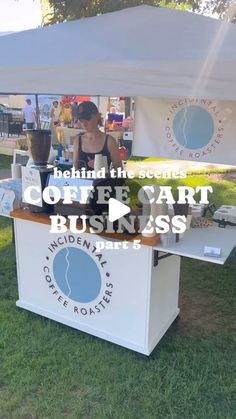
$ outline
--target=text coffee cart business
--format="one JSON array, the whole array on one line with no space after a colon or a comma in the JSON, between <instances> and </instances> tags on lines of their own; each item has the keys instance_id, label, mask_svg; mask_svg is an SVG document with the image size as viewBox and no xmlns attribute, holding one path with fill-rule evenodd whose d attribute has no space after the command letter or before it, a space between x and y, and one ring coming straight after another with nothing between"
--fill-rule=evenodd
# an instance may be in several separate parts
<instances>
[{"instance_id":1,"label":"text coffee cart business","mask_svg":"<svg viewBox=\"0 0 236 419\"><path fill-rule=\"evenodd\" d=\"M39 215L35 216L25 214L23 210L16 210L11 214L14 219L19 295L18 306L83 331L139 352L149 355L179 313L178 303L180 266L180 256L182 255L221 264L225 261L235 244L235 232L228 229L222 230L218 228L190 230L181 241L166 248L160 245L154 247L142 244L139 249L132 241L128 245L128 249L96 251L96 242L105 240L99 235L85 233L76 235L69 233L51 235L48 216ZM203 245L216 246L220 241L222 249L221 258L204 257Z\"/></svg>"}]
</instances>

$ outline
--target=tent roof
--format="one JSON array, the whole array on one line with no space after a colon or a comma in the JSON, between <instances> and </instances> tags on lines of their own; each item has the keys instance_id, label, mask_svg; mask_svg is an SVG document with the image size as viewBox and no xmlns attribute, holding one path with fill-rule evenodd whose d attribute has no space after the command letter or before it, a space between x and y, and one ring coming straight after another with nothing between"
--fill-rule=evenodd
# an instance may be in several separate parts
<instances>
[{"instance_id":1,"label":"tent roof","mask_svg":"<svg viewBox=\"0 0 236 419\"><path fill-rule=\"evenodd\" d=\"M211 99L221 99L236 100L236 25L186 12L148 6L139 6L95 17L78 20L0 37L0 93L28 93L80 95L181 97L186 96L204 97Z\"/></svg>"}]
</instances>

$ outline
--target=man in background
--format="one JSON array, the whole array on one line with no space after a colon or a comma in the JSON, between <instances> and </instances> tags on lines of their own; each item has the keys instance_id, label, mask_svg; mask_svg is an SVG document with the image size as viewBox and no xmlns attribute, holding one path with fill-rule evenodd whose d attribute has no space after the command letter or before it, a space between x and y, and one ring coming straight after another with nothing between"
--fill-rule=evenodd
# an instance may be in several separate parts
<instances>
[{"instance_id":1,"label":"man in background","mask_svg":"<svg viewBox=\"0 0 236 419\"><path fill-rule=\"evenodd\" d=\"M23 112L24 122L26 124L26 128L29 129L34 129L35 124L36 116L35 110L31 103L31 101L30 99L26 99L26 104L23 108Z\"/></svg>"},{"instance_id":2,"label":"man in background","mask_svg":"<svg viewBox=\"0 0 236 419\"><path fill-rule=\"evenodd\" d=\"M76 124L78 120L79 116L78 108L78 104L77 102L73 102L72 105L72 118L73 124Z\"/></svg>"},{"instance_id":3,"label":"man in background","mask_svg":"<svg viewBox=\"0 0 236 419\"><path fill-rule=\"evenodd\" d=\"M56 99L53 103L50 113L51 120L53 125L55 126L59 125L60 121L61 109L59 108L59 104L57 100Z\"/></svg>"},{"instance_id":4,"label":"man in background","mask_svg":"<svg viewBox=\"0 0 236 419\"><path fill-rule=\"evenodd\" d=\"M51 110L50 111L50 117L51 119L50 128L52 136L51 137L52 144L56 144L57 142L57 128L60 124L60 120L62 113L61 107L59 107L59 103L56 99L55 101L53 101Z\"/></svg>"}]
</instances>

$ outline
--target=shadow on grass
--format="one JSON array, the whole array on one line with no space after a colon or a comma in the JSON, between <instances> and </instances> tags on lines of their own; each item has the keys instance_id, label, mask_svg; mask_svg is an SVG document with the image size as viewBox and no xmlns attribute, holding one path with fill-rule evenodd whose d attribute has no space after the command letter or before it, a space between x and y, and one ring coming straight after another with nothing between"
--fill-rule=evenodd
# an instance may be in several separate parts
<instances>
[{"instance_id":1,"label":"shadow on grass","mask_svg":"<svg viewBox=\"0 0 236 419\"><path fill-rule=\"evenodd\" d=\"M0 258L0 291L1 299L12 299L16 300L17 296L17 278L16 267L15 248L14 244L10 244L1 249Z\"/></svg>"},{"instance_id":2,"label":"shadow on grass","mask_svg":"<svg viewBox=\"0 0 236 419\"><path fill-rule=\"evenodd\" d=\"M10 169L13 158L14 157L10 156L0 154L0 170L5 169Z\"/></svg>"}]
</instances>

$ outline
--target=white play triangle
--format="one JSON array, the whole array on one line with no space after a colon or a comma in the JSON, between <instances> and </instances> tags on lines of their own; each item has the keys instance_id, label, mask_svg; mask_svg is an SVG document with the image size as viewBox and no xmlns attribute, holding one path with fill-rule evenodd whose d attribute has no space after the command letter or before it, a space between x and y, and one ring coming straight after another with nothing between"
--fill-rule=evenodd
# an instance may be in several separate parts
<instances>
[{"instance_id":1,"label":"white play triangle","mask_svg":"<svg viewBox=\"0 0 236 419\"><path fill-rule=\"evenodd\" d=\"M109 221L112 222L113 222L117 220L127 214L131 211L130 207L113 198L110 198L109 201Z\"/></svg>"}]
</instances>

